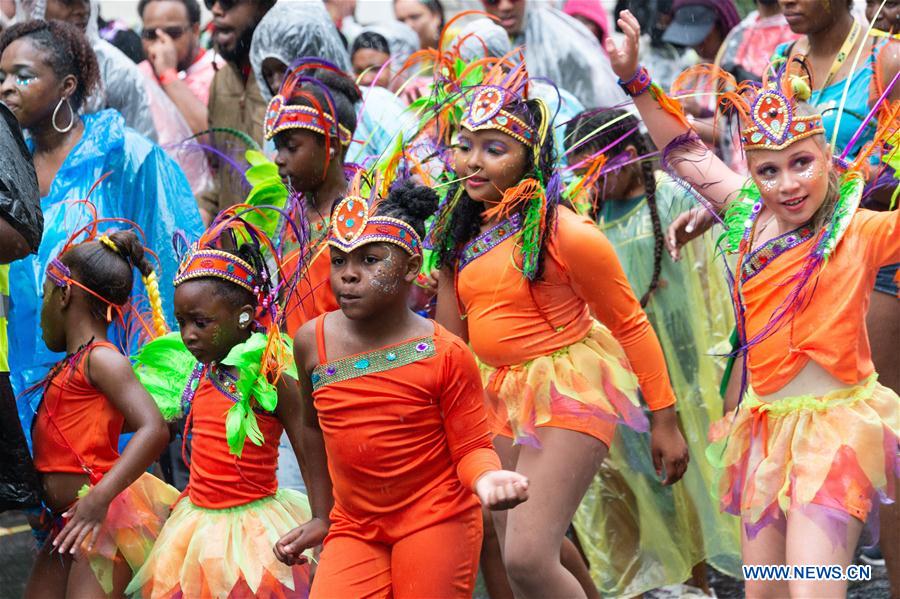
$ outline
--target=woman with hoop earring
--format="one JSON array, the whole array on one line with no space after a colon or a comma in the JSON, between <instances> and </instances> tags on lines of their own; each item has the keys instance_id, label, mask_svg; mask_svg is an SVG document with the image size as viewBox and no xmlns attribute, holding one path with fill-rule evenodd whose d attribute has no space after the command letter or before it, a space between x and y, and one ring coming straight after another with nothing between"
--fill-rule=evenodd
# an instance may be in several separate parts
<instances>
[{"instance_id":1,"label":"woman with hoop earring","mask_svg":"<svg viewBox=\"0 0 900 599\"><path fill-rule=\"evenodd\" d=\"M159 280L170 281L178 266L172 242L176 230L182 230L191 239L203 232L198 209L185 175L160 147L124 124L123 116L111 108L91 114L80 114L82 103L98 85L100 76L96 58L84 34L78 28L61 21L31 20L11 26L0 35L0 100L7 105L28 137L27 146L32 154L37 175L45 226L44 235L37 252L11 266L9 279L12 302L9 319L9 351L16 394L42 378L60 356L49 351L42 341L39 323L45 267L60 250L73 230L93 220L113 217L131 220L144 231L144 245L159 257ZM34 406L19 405L24 430L29 431ZM172 306L172 287L161 286L163 306ZM77 202L89 197L97 215L90 214L86 205ZM146 294L140 282L134 293ZM166 317L172 325L175 318L169 311Z\"/></svg>"}]
</instances>

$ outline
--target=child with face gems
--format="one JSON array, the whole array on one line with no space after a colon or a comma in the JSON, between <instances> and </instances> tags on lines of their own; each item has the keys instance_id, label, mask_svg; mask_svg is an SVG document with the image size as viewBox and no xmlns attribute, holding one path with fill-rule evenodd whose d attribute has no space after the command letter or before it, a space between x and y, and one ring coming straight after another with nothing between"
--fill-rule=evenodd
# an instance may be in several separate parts
<instances>
[{"instance_id":1,"label":"child with face gems","mask_svg":"<svg viewBox=\"0 0 900 599\"><path fill-rule=\"evenodd\" d=\"M152 400L135 377L128 359L107 339L112 315L122 316L132 292L134 267L141 271L154 307L154 334L165 330L156 278L136 234L128 230L97 236L92 228L81 229L48 265L41 316L44 342L51 351L68 352L37 388L43 393L33 424L34 464L42 479L44 512L31 522L40 545L24 596L32 598L121 596L133 572L140 567L168 515L170 503L176 499L178 491L146 472L168 442L169 434ZM136 432L120 456L118 449L120 435L125 425ZM72 240L89 230L89 240L72 246Z\"/></svg>"},{"instance_id":2,"label":"child with face gems","mask_svg":"<svg viewBox=\"0 0 900 599\"><path fill-rule=\"evenodd\" d=\"M350 193L334 210L329 238L332 286L341 308L304 325L295 336L295 357L302 376L305 476L309 486L314 519L282 538L275 552L288 563L294 563L301 551L325 543L310 595L315 598L372 597L472 597L482 534L480 503L496 511L511 508L528 498L528 479L502 469L489 441L483 405L483 392L476 363L463 342L440 326L408 309L408 295L421 266L424 221L437 207L437 197L430 188L397 183L385 200Z\"/></svg>"},{"instance_id":3,"label":"child with face gems","mask_svg":"<svg viewBox=\"0 0 900 599\"><path fill-rule=\"evenodd\" d=\"M822 118L805 103L811 92L807 81L794 72L795 63L770 72L761 86L725 81L738 92L726 92L724 101L733 105L743 118L741 137L752 180L734 173L700 145L677 107L637 64L640 28L635 18L626 10L618 21L627 38L623 45L607 44L613 66L641 114L656 145L662 147L670 165L718 211L725 211L725 247L738 254L733 286L740 347L748 368L748 387L733 419L711 435L719 439L707 454L722 467L719 489L723 509L740 515L743 522L742 552L745 564L850 564L862 527L877 497L891 492L889 479L897 469L897 435L900 430L900 398L877 382L867 339L865 315L877 269L900 258L899 213L857 210L864 182L858 169L867 162L869 151L891 151L880 141L897 126L898 105L885 104L886 124L852 165L837 164L824 140ZM747 596L845 596L846 581L746 581Z\"/></svg>"},{"instance_id":4,"label":"child with face gems","mask_svg":"<svg viewBox=\"0 0 900 599\"><path fill-rule=\"evenodd\" d=\"M513 592L522 597L584 597L585 590L558 560L567 529L578 505L606 455L618 422L644 432L650 427L636 399L639 385L654 415L651 442L654 465L666 485L679 480L687 467L687 449L677 426L673 395L659 343L623 272L610 243L590 221L559 205L561 185L556 166L550 114L544 102L525 97L528 78L523 66L496 65L485 73L482 83L465 91L466 110L454 149L456 183L450 187L427 238L441 266L436 315L439 322L468 340L481 365L493 442L504 466L529 477L530 501L510 513L496 513L493 518Z\"/></svg>"},{"instance_id":5,"label":"child with face gems","mask_svg":"<svg viewBox=\"0 0 900 599\"><path fill-rule=\"evenodd\" d=\"M271 550L276 541L298 523L309 519L307 498L297 491L278 488L276 473L280 437L285 430L294 448L299 448L299 407L289 342L277 332L283 316L266 259L280 267L280 257L263 233L246 222L253 210L242 204L223 211L200 240L185 253L175 279L175 312L180 331L148 343L137 357L136 369L142 383L150 391L167 421L187 416L184 438L191 438L189 482L146 561L126 591L141 598L307 597L309 572L308 564L289 566L278 561Z\"/></svg>"}]
</instances>

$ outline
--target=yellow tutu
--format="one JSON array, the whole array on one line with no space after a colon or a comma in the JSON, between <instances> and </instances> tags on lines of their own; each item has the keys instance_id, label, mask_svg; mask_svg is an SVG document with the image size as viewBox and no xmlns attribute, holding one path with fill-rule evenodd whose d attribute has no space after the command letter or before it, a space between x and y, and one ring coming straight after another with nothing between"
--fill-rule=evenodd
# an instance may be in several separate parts
<instances>
[{"instance_id":1,"label":"yellow tutu","mask_svg":"<svg viewBox=\"0 0 900 599\"><path fill-rule=\"evenodd\" d=\"M647 431L650 425L638 402L638 383L621 346L604 325L595 322L594 327L581 341L552 353L521 364L494 368L480 363L483 381L487 392L488 421L493 433L512 437L519 443L540 446L537 428L547 426L579 431L597 438L609 445L618 422L640 431Z\"/></svg>"},{"instance_id":2,"label":"yellow tutu","mask_svg":"<svg viewBox=\"0 0 900 599\"><path fill-rule=\"evenodd\" d=\"M710 460L721 469L718 487L722 510L741 515L749 534L753 535L789 509L817 505L846 520L851 516L865 522L877 493L892 495L890 484L898 466L897 452L900 427L900 399L897 394L877 383L877 375L854 387L833 391L819 397L808 395L785 398L771 403L762 403L752 390L748 391L729 427L727 419L711 429L712 444L707 451Z\"/></svg>"},{"instance_id":3,"label":"yellow tutu","mask_svg":"<svg viewBox=\"0 0 900 599\"><path fill-rule=\"evenodd\" d=\"M186 496L176 506L143 567L135 576L125 594L146 598L221 598L236 599L246 597L307 597L309 589L309 565L288 566L278 561L272 549L281 536L311 518L307 498L297 491L281 489L274 495L238 507L214 510L195 506Z\"/></svg>"}]
</instances>

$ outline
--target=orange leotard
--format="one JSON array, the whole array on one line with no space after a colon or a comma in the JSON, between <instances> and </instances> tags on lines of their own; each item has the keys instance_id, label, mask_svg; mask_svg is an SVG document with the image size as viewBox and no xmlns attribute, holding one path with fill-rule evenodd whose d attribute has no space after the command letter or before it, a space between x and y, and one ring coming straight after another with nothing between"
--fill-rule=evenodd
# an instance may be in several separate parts
<instances>
[{"instance_id":1,"label":"orange leotard","mask_svg":"<svg viewBox=\"0 0 900 599\"><path fill-rule=\"evenodd\" d=\"M192 503L203 508L222 509L241 505L275 494L278 488L276 474L279 442L283 428L280 422L274 415L260 411L256 412L257 421L264 440L260 447L249 440L245 442L240 459L231 454L226 438L226 413L236 400L234 390L229 391L229 385L235 381L226 373L218 371L212 375L204 375L192 400L190 419L191 450L190 461L190 477L187 491Z\"/></svg>"},{"instance_id":2,"label":"orange leotard","mask_svg":"<svg viewBox=\"0 0 900 599\"><path fill-rule=\"evenodd\" d=\"M312 261L298 279L297 285L293 293L288 297L285 309L285 332L292 337L302 324L324 313L338 309L338 305L330 285L330 254L327 244L321 241L313 244ZM285 272L291 273L296 272L299 252L295 251L288 256L285 263Z\"/></svg>"},{"instance_id":3,"label":"orange leotard","mask_svg":"<svg viewBox=\"0 0 900 599\"><path fill-rule=\"evenodd\" d=\"M334 505L330 535L345 535L364 540L390 544L420 530L457 517L467 511L478 510L479 503L473 492L475 480L487 471L500 468L499 460L492 448L486 423L479 371L466 344L435 323L434 335L328 362L324 345L323 316L318 321L319 366L312 373L314 403L323 434L333 486Z\"/></svg>"},{"instance_id":4,"label":"orange leotard","mask_svg":"<svg viewBox=\"0 0 900 599\"><path fill-rule=\"evenodd\" d=\"M518 235L493 235L493 242L485 244L479 256L459 266L457 292L468 322L469 341L478 358L492 367L515 365L555 352L580 341L590 332L593 325L592 315L608 327L622 346L637 377L647 403L654 411L675 403L660 345L640 304L634 296L612 245L591 221L564 207L559 207L556 227L550 234L541 280L529 283L520 271L521 257L516 247Z\"/></svg>"},{"instance_id":5,"label":"orange leotard","mask_svg":"<svg viewBox=\"0 0 900 599\"><path fill-rule=\"evenodd\" d=\"M771 394L785 385L812 359L839 380L850 385L860 383L874 372L865 319L877 271L880 266L900 261L900 212L878 212L860 210L853 217L848 229L822 271L808 285L808 302L764 339L750 348L748 361L753 389L759 395ZM815 237L801 228L766 243L745 258L741 276L745 310L745 321L748 340L762 331L794 287L792 277L800 271L815 242ZM775 246L789 247L780 251Z\"/></svg>"},{"instance_id":6,"label":"orange leotard","mask_svg":"<svg viewBox=\"0 0 900 599\"><path fill-rule=\"evenodd\" d=\"M117 351L110 342L91 342L69 365L61 363L57 372L51 374L33 424L34 467L40 472L90 473L94 476L101 476L110 470L119 457L118 443L124 422L124 415L112 405L108 399L90 383L85 371L92 350L98 347L107 347Z\"/></svg>"}]
</instances>

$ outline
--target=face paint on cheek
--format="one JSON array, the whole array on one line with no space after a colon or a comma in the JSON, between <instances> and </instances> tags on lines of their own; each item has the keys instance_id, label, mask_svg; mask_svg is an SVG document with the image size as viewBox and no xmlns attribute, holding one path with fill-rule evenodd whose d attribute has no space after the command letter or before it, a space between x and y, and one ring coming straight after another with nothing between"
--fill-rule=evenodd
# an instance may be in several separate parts
<instances>
[{"instance_id":1,"label":"face paint on cheek","mask_svg":"<svg viewBox=\"0 0 900 599\"><path fill-rule=\"evenodd\" d=\"M396 293L399 287L399 278L395 270L396 263L392 252L376 270L371 280L371 285L375 290L384 295L392 295Z\"/></svg>"},{"instance_id":2,"label":"face paint on cheek","mask_svg":"<svg viewBox=\"0 0 900 599\"><path fill-rule=\"evenodd\" d=\"M759 189L762 193L769 194L773 193L777 189L777 184L776 180L772 179L764 179L758 182Z\"/></svg>"},{"instance_id":3,"label":"face paint on cheek","mask_svg":"<svg viewBox=\"0 0 900 599\"><path fill-rule=\"evenodd\" d=\"M797 175L809 181L812 181L822 176L824 173L820 163L817 161L813 161Z\"/></svg>"}]
</instances>

